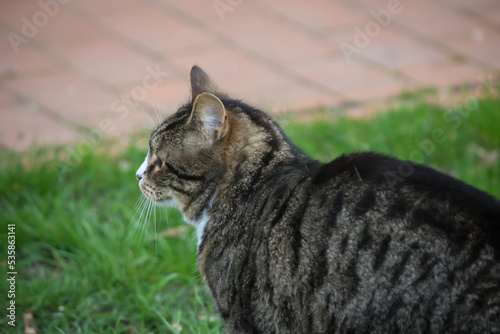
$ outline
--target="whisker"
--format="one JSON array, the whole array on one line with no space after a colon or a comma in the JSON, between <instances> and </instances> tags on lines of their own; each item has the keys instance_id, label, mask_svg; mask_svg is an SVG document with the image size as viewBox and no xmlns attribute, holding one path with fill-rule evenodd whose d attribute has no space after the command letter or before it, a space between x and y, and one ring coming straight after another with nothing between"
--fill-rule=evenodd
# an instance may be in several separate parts
<instances>
[{"instance_id":1,"label":"whisker","mask_svg":"<svg viewBox=\"0 0 500 334\"><path fill-rule=\"evenodd\" d=\"M144 232L144 236L143 243L145 244L147 240L147 234L152 217L152 215L154 207L154 202L152 201L149 202L148 214L145 226Z\"/></svg>"},{"instance_id":2,"label":"whisker","mask_svg":"<svg viewBox=\"0 0 500 334\"><path fill-rule=\"evenodd\" d=\"M161 225L163 218L162 219L162 214L163 210L162 209L164 208L160 207L159 208L160 217L159 224L159 230L161 230Z\"/></svg>"},{"instance_id":3,"label":"whisker","mask_svg":"<svg viewBox=\"0 0 500 334\"><path fill-rule=\"evenodd\" d=\"M148 201L147 209L145 219L142 230L141 239L142 242L145 243L147 230L147 226L149 225L149 219L151 210L151 206L152 202L150 201Z\"/></svg>"},{"instance_id":4,"label":"whisker","mask_svg":"<svg viewBox=\"0 0 500 334\"><path fill-rule=\"evenodd\" d=\"M142 208L141 213L135 225L134 232L135 233L137 233L137 231L141 222L142 222L144 226L143 218L145 217L146 211L148 205L148 201L144 201L143 204Z\"/></svg>"},{"instance_id":5,"label":"whisker","mask_svg":"<svg viewBox=\"0 0 500 334\"><path fill-rule=\"evenodd\" d=\"M150 138L141 138L143 139L139 139L135 144L135 147L140 150L144 150L145 148L149 148L149 142ZM147 143L144 143L145 142Z\"/></svg>"},{"instance_id":6,"label":"whisker","mask_svg":"<svg viewBox=\"0 0 500 334\"><path fill-rule=\"evenodd\" d=\"M145 216L147 210L148 202L149 201L144 201L142 207L141 213L136 222L134 230L134 233L138 233L137 232L141 223L144 224L143 220Z\"/></svg>"},{"instance_id":7,"label":"whisker","mask_svg":"<svg viewBox=\"0 0 500 334\"><path fill-rule=\"evenodd\" d=\"M157 117L159 123L157 124L161 124L161 118L159 112L160 111L156 109L152 101L150 96L149 91L146 90L148 97L149 100L152 107L153 107L153 111L154 110Z\"/></svg>"},{"instance_id":8,"label":"whisker","mask_svg":"<svg viewBox=\"0 0 500 334\"><path fill-rule=\"evenodd\" d=\"M153 120L150 116L143 108L141 104L139 103L138 105L141 111L145 114L152 124L153 125L153 129L157 127L158 126Z\"/></svg>"},{"instance_id":9,"label":"whisker","mask_svg":"<svg viewBox=\"0 0 500 334\"><path fill-rule=\"evenodd\" d=\"M157 231L157 226L156 213L157 207L156 205L157 203L155 199L154 206L154 226L155 244L155 248L156 260L158 256L158 251L157 246L158 248Z\"/></svg>"},{"instance_id":10,"label":"whisker","mask_svg":"<svg viewBox=\"0 0 500 334\"><path fill-rule=\"evenodd\" d=\"M139 206L141 202L145 199L144 195L141 193L140 197L137 200L132 209L133 210L135 211Z\"/></svg>"},{"instance_id":11,"label":"whisker","mask_svg":"<svg viewBox=\"0 0 500 334\"><path fill-rule=\"evenodd\" d=\"M161 119L161 112L160 103L158 95L156 95L157 102L157 106L160 117ZM160 122L161 124L161 121Z\"/></svg>"},{"instance_id":12,"label":"whisker","mask_svg":"<svg viewBox=\"0 0 500 334\"><path fill-rule=\"evenodd\" d=\"M134 223L135 219L135 223L126 239L127 240L129 240L133 235L137 229L137 221L139 212L141 212L143 208L146 198L141 192L141 195L134 205L133 210L135 211L134 215L131 220L129 225Z\"/></svg>"},{"instance_id":13,"label":"whisker","mask_svg":"<svg viewBox=\"0 0 500 334\"><path fill-rule=\"evenodd\" d=\"M167 228L170 228L169 219L169 217L167 209L165 209L166 221Z\"/></svg>"}]
</instances>

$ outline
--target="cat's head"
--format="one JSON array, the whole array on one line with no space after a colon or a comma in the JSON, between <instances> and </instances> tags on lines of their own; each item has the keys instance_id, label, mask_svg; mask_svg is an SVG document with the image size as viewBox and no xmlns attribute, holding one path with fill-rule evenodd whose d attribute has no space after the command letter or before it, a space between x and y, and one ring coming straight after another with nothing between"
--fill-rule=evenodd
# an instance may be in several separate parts
<instances>
[{"instance_id":1,"label":"cat's head","mask_svg":"<svg viewBox=\"0 0 500 334\"><path fill-rule=\"evenodd\" d=\"M148 154L136 174L142 193L151 201L163 206L175 207L182 211L187 221L195 222L205 209L213 204L216 195L222 193L228 197L230 193L244 191L254 179L251 175L262 174L261 168L271 169L275 163L283 162L287 156L291 156L290 145L279 128L266 114L229 98L220 92L205 72L195 65L190 72L191 95L190 101L156 128L151 135Z\"/></svg>"}]
</instances>

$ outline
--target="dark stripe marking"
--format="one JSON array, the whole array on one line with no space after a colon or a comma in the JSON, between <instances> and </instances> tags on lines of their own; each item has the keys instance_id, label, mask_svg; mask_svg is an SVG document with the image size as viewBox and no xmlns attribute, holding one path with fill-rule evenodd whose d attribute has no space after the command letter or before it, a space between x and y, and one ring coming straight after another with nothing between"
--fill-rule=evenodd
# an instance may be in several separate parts
<instances>
[{"instance_id":1,"label":"dark stripe marking","mask_svg":"<svg viewBox=\"0 0 500 334\"><path fill-rule=\"evenodd\" d=\"M169 186L171 189L183 195L184 195L188 196L189 194L188 192L184 191L184 190L174 186Z\"/></svg>"},{"instance_id":2,"label":"dark stripe marking","mask_svg":"<svg viewBox=\"0 0 500 334\"><path fill-rule=\"evenodd\" d=\"M204 177L200 176L199 176L184 174L178 170L170 164L166 162L165 163L166 167L178 178L188 181L204 181L205 179Z\"/></svg>"},{"instance_id":3,"label":"dark stripe marking","mask_svg":"<svg viewBox=\"0 0 500 334\"><path fill-rule=\"evenodd\" d=\"M394 321L394 316L396 316L397 312L404 304L401 298L399 298L395 300L390 307L387 315L387 319L393 321Z\"/></svg>"},{"instance_id":4,"label":"dark stripe marking","mask_svg":"<svg viewBox=\"0 0 500 334\"><path fill-rule=\"evenodd\" d=\"M285 214L288 208L290 200L293 196L295 193L296 188L300 186L301 185L303 180L301 180L294 185L288 189L288 195L286 199L276 204L280 206L280 208L277 214L273 219L271 223L271 227L274 227L280 220Z\"/></svg>"},{"instance_id":5,"label":"dark stripe marking","mask_svg":"<svg viewBox=\"0 0 500 334\"><path fill-rule=\"evenodd\" d=\"M373 265L373 269L376 273L378 270L385 260L388 252L390 241L391 243L391 236L387 235L383 240L375 256L375 260Z\"/></svg>"},{"instance_id":6,"label":"dark stripe marking","mask_svg":"<svg viewBox=\"0 0 500 334\"><path fill-rule=\"evenodd\" d=\"M342 209L343 203L343 192L341 191L337 193L332 206L328 214L325 226L326 229L329 230L328 238L323 238L320 245L318 247L318 252L314 258L317 258L312 268L313 272L311 273L310 280L311 286L316 287L323 285L325 278L328 274L328 270L327 251L329 247L331 238L334 233L333 229L335 228L338 215ZM322 202L326 202L327 196L322 198ZM320 203L320 207L322 206Z\"/></svg>"},{"instance_id":7,"label":"dark stripe marking","mask_svg":"<svg viewBox=\"0 0 500 334\"><path fill-rule=\"evenodd\" d=\"M339 214L341 212L343 204L343 191L339 191L341 192L338 192L335 198L332 206L328 214L327 219L327 226L330 230L331 229L336 226L338 213Z\"/></svg>"},{"instance_id":8,"label":"dark stripe marking","mask_svg":"<svg viewBox=\"0 0 500 334\"><path fill-rule=\"evenodd\" d=\"M403 257L403 258L400 263L398 263L395 267L391 278L390 281L393 284L395 284L399 279L404 272L406 266L410 258L411 254L410 252L406 252Z\"/></svg>"},{"instance_id":9,"label":"dark stripe marking","mask_svg":"<svg viewBox=\"0 0 500 334\"><path fill-rule=\"evenodd\" d=\"M291 225L294 230L293 238L292 243L292 247L295 253L295 265L298 266L299 260L300 250L302 246L302 238L303 238L301 230L304 216L309 202L310 197L310 193L307 193L301 204L294 213L290 219Z\"/></svg>"},{"instance_id":10,"label":"dark stripe marking","mask_svg":"<svg viewBox=\"0 0 500 334\"><path fill-rule=\"evenodd\" d=\"M463 226L457 226L457 223L452 221L448 218L440 214L434 209L418 209L413 212L412 217L411 229L415 229L423 225L427 225L438 231L441 231L451 242L450 246L452 246L454 251L457 252L465 247L465 244L470 233L470 229Z\"/></svg>"},{"instance_id":11,"label":"dark stripe marking","mask_svg":"<svg viewBox=\"0 0 500 334\"><path fill-rule=\"evenodd\" d=\"M365 226L362 233L361 239L358 245L358 252L367 247L372 243L372 237L369 232L368 229L368 224L365 224Z\"/></svg>"},{"instance_id":12,"label":"dark stripe marking","mask_svg":"<svg viewBox=\"0 0 500 334\"><path fill-rule=\"evenodd\" d=\"M355 256L355 258L353 258L349 265L349 266L346 271L346 274L348 278L348 289L351 294L351 296L353 296L357 293L360 281L360 279L357 273L357 264L358 260ZM347 299L345 302L349 301Z\"/></svg>"},{"instance_id":13,"label":"dark stripe marking","mask_svg":"<svg viewBox=\"0 0 500 334\"><path fill-rule=\"evenodd\" d=\"M460 266L456 268L456 271L463 271L463 270L468 268L473 264L481 257L481 252L485 245L486 244L480 243L482 242L477 242L472 248L469 252L469 255L465 261Z\"/></svg>"},{"instance_id":14,"label":"dark stripe marking","mask_svg":"<svg viewBox=\"0 0 500 334\"><path fill-rule=\"evenodd\" d=\"M152 133L150 137L152 139L167 131L179 126L179 123L187 118L191 113L192 105L188 106L184 106L179 109L176 113L166 120L156 129ZM151 145L153 141L150 139L149 145L150 149L154 148ZM169 120L170 123L166 124Z\"/></svg>"},{"instance_id":15,"label":"dark stripe marking","mask_svg":"<svg viewBox=\"0 0 500 334\"><path fill-rule=\"evenodd\" d=\"M409 209L407 202L403 198L399 197L398 196L395 200L394 204L393 204L389 207L388 214L390 217L399 218L404 218L410 210Z\"/></svg>"},{"instance_id":16,"label":"dark stripe marking","mask_svg":"<svg viewBox=\"0 0 500 334\"><path fill-rule=\"evenodd\" d=\"M413 283L414 287L415 286L422 282L426 280L432 272L434 268L438 263L439 262L436 258L432 261L430 261L430 256L427 254L421 262L420 268L424 265L426 265L425 269L424 270L420 275ZM421 263L424 262L425 260L425 263Z\"/></svg>"},{"instance_id":17,"label":"dark stripe marking","mask_svg":"<svg viewBox=\"0 0 500 334\"><path fill-rule=\"evenodd\" d=\"M373 206L375 203L375 195L372 189L367 189L364 193L362 197L356 204L354 208L354 214L355 216L359 216L363 215L369 211Z\"/></svg>"},{"instance_id":18,"label":"dark stripe marking","mask_svg":"<svg viewBox=\"0 0 500 334\"><path fill-rule=\"evenodd\" d=\"M349 235L345 235L342 240L341 242L340 249L340 254L344 254L346 250L349 239Z\"/></svg>"},{"instance_id":19,"label":"dark stripe marking","mask_svg":"<svg viewBox=\"0 0 500 334\"><path fill-rule=\"evenodd\" d=\"M324 285L325 279L328 274L328 263L327 259L328 241L326 241L317 255L317 259L312 267L312 272L310 278L310 285L314 288Z\"/></svg>"}]
</instances>

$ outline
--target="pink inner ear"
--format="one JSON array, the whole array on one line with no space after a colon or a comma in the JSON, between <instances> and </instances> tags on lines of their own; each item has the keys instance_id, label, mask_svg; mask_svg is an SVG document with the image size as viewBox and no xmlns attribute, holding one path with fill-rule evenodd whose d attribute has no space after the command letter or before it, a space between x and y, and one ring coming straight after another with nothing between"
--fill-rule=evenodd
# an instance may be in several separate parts
<instances>
[{"instance_id":1,"label":"pink inner ear","mask_svg":"<svg viewBox=\"0 0 500 334\"><path fill-rule=\"evenodd\" d=\"M223 137L227 131L227 115L223 104L215 95L205 92L197 97L193 106L193 109L191 117L195 117L199 119L203 125L204 131L207 137L211 137L215 132L216 136L215 140Z\"/></svg>"}]
</instances>

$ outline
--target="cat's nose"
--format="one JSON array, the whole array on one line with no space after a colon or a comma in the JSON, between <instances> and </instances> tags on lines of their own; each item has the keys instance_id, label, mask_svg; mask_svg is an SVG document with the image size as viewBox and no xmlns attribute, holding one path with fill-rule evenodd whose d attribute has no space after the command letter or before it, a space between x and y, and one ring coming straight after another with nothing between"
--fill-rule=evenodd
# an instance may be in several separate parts
<instances>
[{"instance_id":1,"label":"cat's nose","mask_svg":"<svg viewBox=\"0 0 500 334\"><path fill-rule=\"evenodd\" d=\"M148 157L150 155L148 155L145 160L141 165L137 171L136 172L136 179L139 181L143 178L146 170Z\"/></svg>"}]
</instances>

